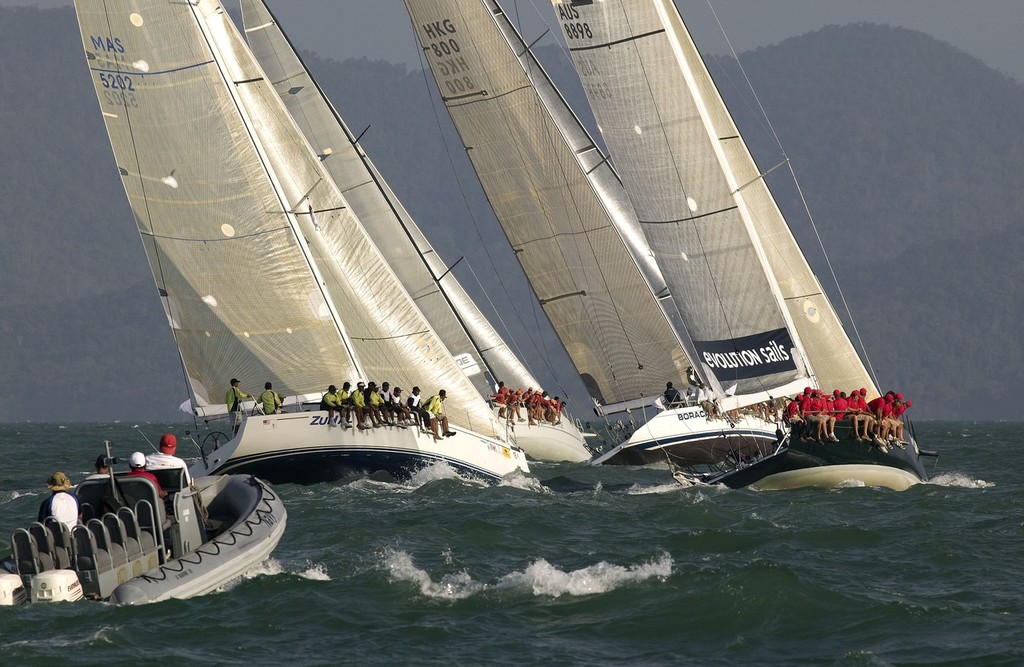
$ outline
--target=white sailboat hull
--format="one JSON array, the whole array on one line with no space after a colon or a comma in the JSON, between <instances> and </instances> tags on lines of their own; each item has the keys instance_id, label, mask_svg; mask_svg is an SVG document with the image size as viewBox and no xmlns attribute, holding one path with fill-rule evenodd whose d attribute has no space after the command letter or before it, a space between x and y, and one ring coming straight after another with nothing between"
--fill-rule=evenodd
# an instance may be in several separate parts
<instances>
[{"instance_id":1,"label":"white sailboat hull","mask_svg":"<svg viewBox=\"0 0 1024 667\"><path fill-rule=\"evenodd\" d=\"M701 407L690 406L661 411L642 426L626 441L593 460L594 464L610 464L641 465L655 463L666 463L669 459L690 465L716 463L723 460L730 450L757 449L763 453L772 451L779 438L777 433L778 425L750 415L742 415L738 420L710 419Z\"/></svg>"},{"instance_id":2,"label":"white sailboat hull","mask_svg":"<svg viewBox=\"0 0 1024 667\"><path fill-rule=\"evenodd\" d=\"M513 425L515 442L531 458L538 461L559 462L582 462L590 460L594 454L586 447L584 435L571 420L563 419L557 426L546 422L530 425L524 422Z\"/></svg>"},{"instance_id":3,"label":"white sailboat hull","mask_svg":"<svg viewBox=\"0 0 1024 667\"><path fill-rule=\"evenodd\" d=\"M417 470L438 462L444 462L459 472L490 481L496 481L515 471L529 472L525 453L518 447L454 426L456 435L436 441L416 427L381 427L363 430L348 426L329 425L325 410L250 417L243 422L236 436L194 465L190 471L193 476L242 473L253 474L274 483L319 483L383 471L400 478L407 477Z\"/></svg>"},{"instance_id":4,"label":"white sailboat hull","mask_svg":"<svg viewBox=\"0 0 1024 667\"><path fill-rule=\"evenodd\" d=\"M750 415L742 415L738 420L708 419L700 407L685 407L660 412L632 435L628 440L592 461L596 464L638 465L670 463L681 466L729 466L727 460L762 458L772 451L785 435L781 425ZM807 487L833 488L853 483L868 486L904 490L927 479L916 445L883 451L869 444L857 442L850 437L849 428L845 424L836 429L840 441L820 443L795 438L773 468L763 468L764 477L743 482L761 490L774 490Z\"/></svg>"},{"instance_id":5,"label":"white sailboat hull","mask_svg":"<svg viewBox=\"0 0 1024 667\"><path fill-rule=\"evenodd\" d=\"M881 465L861 464L850 464L846 465L832 465L783 471L770 475L751 485L752 488L759 490L782 490L806 487L833 488L846 485L861 485L902 491L922 482L917 476L903 469Z\"/></svg>"}]
</instances>

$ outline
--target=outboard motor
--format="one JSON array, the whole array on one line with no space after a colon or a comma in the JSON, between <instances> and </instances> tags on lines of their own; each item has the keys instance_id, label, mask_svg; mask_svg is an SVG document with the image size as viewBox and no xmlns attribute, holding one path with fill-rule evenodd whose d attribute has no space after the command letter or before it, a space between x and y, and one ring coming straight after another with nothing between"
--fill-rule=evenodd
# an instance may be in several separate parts
<instances>
[{"instance_id":1,"label":"outboard motor","mask_svg":"<svg viewBox=\"0 0 1024 667\"><path fill-rule=\"evenodd\" d=\"M0 606L11 606L21 604L27 602L28 596L21 578L19 575L10 573L2 573L0 576Z\"/></svg>"},{"instance_id":2,"label":"outboard motor","mask_svg":"<svg viewBox=\"0 0 1024 667\"><path fill-rule=\"evenodd\" d=\"M71 570L57 569L59 570L49 570L33 576L31 582L33 602L75 601L83 598L84 594L83 589L76 573Z\"/></svg>"}]
</instances>

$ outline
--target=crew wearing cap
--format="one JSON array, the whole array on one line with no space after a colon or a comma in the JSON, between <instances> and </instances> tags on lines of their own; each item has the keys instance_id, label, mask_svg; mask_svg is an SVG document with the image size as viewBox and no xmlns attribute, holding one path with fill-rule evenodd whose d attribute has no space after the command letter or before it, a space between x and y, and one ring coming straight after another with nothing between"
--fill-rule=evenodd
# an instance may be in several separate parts
<instances>
[{"instance_id":1,"label":"crew wearing cap","mask_svg":"<svg viewBox=\"0 0 1024 667\"><path fill-rule=\"evenodd\" d=\"M155 486L159 496L164 499L167 495L167 491L163 490L157 478L151 473L145 470L146 462L146 456L141 452L134 452L129 459L130 472L125 476L132 477L142 477L150 480Z\"/></svg>"},{"instance_id":2,"label":"crew wearing cap","mask_svg":"<svg viewBox=\"0 0 1024 667\"><path fill-rule=\"evenodd\" d=\"M63 472L57 471L52 474L46 483L51 495L39 506L38 521L43 524L47 519L52 517L64 524L70 530L81 521L80 501L76 495L70 491L72 485L67 475Z\"/></svg>"},{"instance_id":3,"label":"crew wearing cap","mask_svg":"<svg viewBox=\"0 0 1024 667\"><path fill-rule=\"evenodd\" d=\"M187 465L184 460L176 456L176 437L171 433L166 433L161 436L159 447L159 452L146 455L146 462L145 466L147 471L159 470L178 469L184 470L184 475L186 484L191 484L191 477L189 473Z\"/></svg>"},{"instance_id":4,"label":"crew wearing cap","mask_svg":"<svg viewBox=\"0 0 1024 667\"><path fill-rule=\"evenodd\" d=\"M272 382L265 382L265 391L260 395L259 400L262 404L264 414L274 414L278 412L283 403L283 399L277 392L272 389Z\"/></svg>"},{"instance_id":5,"label":"crew wearing cap","mask_svg":"<svg viewBox=\"0 0 1024 667\"><path fill-rule=\"evenodd\" d=\"M355 415L355 421L357 428L362 429L368 428L364 424L366 401L365 390L366 392L366 382L358 381L356 386L356 390L351 394L350 399L351 405Z\"/></svg>"},{"instance_id":6,"label":"crew wearing cap","mask_svg":"<svg viewBox=\"0 0 1024 667\"><path fill-rule=\"evenodd\" d=\"M391 391L393 406L395 413L396 419L400 421L408 421L411 415L411 411L409 407L405 402L401 394L403 390L396 385Z\"/></svg>"},{"instance_id":7,"label":"crew wearing cap","mask_svg":"<svg viewBox=\"0 0 1024 667\"><path fill-rule=\"evenodd\" d=\"M342 403L342 399L335 385L331 384L322 398L319 409L328 411L328 425L333 424L336 410L340 412Z\"/></svg>"},{"instance_id":8,"label":"crew wearing cap","mask_svg":"<svg viewBox=\"0 0 1024 667\"><path fill-rule=\"evenodd\" d=\"M109 465L110 461L104 454L100 454L95 461L95 473L86 478L87 480L100 479L109 479L110 475L110 469Z\"/></svg>"},{"instance_id":9,"label":"crew wearing cap","mask_svg":"<svg viewBox=\"0 0 1024 667\"><path fill-rule=\"evenodd\" d=\"M421 430L426 431L430 425L430 416L424 409L419 386L414 386L406 402L411 414L416 415L417 420L421 425Z\"/></svg>"},{"instance_id":10,"label":"crew wearing cap","mask_svg":"<svg viewBox=\"0 0 1024 667\"><path fill-rule=\"evenodd\" d=\"M233 432L237 433L242 419L241 404L242 400L248 398L252 397L239 388L239 380L233 377L230 382L230 387L225 396L225 402L229 412L232 416L233 428Z\"/></svg>"},{"instance_id":11,"label":"crew wearing cap","mask_svg":"<svg viewBox=\"0 0 1024 667\"><path fill-rule=\"evenodd\" d=\"M370 381L364 391L364 399L365 409L369 416L373 427L383 426L383 421L381 411L381 406L383 406L383 400L374 381Z\"/></svg>"},{"instance_id":12,"label":"crew wearing cap","mask_svg":"<svg viewBox=\"0 0 1024 667\"><path fill-rule=\"evenodd\" d=\"M425 410L430 416L430 427L435 441L441 440L441 436L448 437L455 435L455 432L449 431L449 426L447 417L445 414L443 404L446 398L446 392L443 388L435 395L430 398L426 403ZM441 429L440 434L438 429L439 425Z\"/></svg>"}]
</instances>

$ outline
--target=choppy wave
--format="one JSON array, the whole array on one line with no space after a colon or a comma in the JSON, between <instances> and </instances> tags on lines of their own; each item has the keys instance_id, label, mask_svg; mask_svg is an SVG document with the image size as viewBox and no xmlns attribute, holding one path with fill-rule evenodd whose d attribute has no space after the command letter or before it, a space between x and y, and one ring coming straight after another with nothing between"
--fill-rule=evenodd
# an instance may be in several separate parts
<instances>
[{"instance_id":1,"label":"choppy wave","mask_svg":"<svg viewBox=\"0 0 1024 667\"><path fill-rule=\"evenodd\" d=\"M305 569L290 569L278 560L274 558L269 558L264 561L249 568L238 577L219 588L217 592L229 591L244 582L263 577L277 576L287 574L314 581L328 581L332 580L324 565L317 563L311 563L307 561Z\"/></svg>"},{"instance_id":2,"label":"choppy wave","mask_svg":"<svg viewBox=\"0 0 1024 667\"><path fill-rule=\"evenodd\" d=\"M407 487L418 488L427 484L443 480L458 480L467 484L475 486L486 487L487 483L476 478L461 475L454 469L444 461L438 461L415 472L405 484Z\"/></svg>"},{"instance_id":3,"label":"choppy wave","mask_svg":"<svg viewBox=\"0 0 1024 667\"><path fill-rule=\"evenodd\" d=\"M682 485L676 482L653 485L641 485L637 484L630 487L626 492L629 495L642 495L661 494L678 492L684 489Z\"/></svg>"},{"instance_id":4,"label":"choppy wave","mask_svg":"<svg viewBox=\"0 0 1024 667\"><path fill-rule=\"evenodd\" d=\"M23 497L33 497L41 494L29 491L24 492L16 490L10 492L0 493L0 504L5 504Z\"/></svg>"},{"instance_id":5,"label":"choppy wave","mask_svg":"<svg viewBox=\"0 0 1024 667\"><path fill-rule=\"evenodd\" d=\"M636 565L624 566L602 561L594 565L567 572L553 565L543 558L535 561L522 571L514 571L501 577L495 582L490 584L476 580L466 571L444 574L436 582L427 571L417 566L409 553L387 548L382 555L382 565L394 580L416 584L423 596L453 600L464 599L489 590L525 590L536 596L559 597L563 595L584 596L605 593L627 585L642 582L653 578L664 579L672 575L673 559L666 552L656 558Z\"/></svg>"},{"instance_id":6,"label":"choppy wave","mask_svg":"<svg viewBox=\"0 0 1024 667\"><path fill-rule=\"evenodd\" d=\"M499 582L499 588L528 588L534 595L556 597L563 595L583 596L609 592L622 586L640 582L653 578L665 579L672 574L673 561L670 555L664 552L657 559L626 567L608 563L603 561L591 566L568 572L562 570L541 559L528 566L524 572L514 572L504 576Z\"/></svg>"},{"instance_id":7,"label":"choppy wave","mask_svg":"<svg viewBox=\"0 0 1024 667\"><path fill-rule=\"evenodd\" d=\"M501 480L499 485L538 493L550 493L551 491L535 477L528 475L518 469Z\"/></svg>"},{"instance_id":8,"label":"choppy wave","mask_svg":"<svg viewBox=\"0 0 1024 667\"><path fill-rule=\"evenodd\" d=\"M403 582L408 582L417 585L421 593L427 597L454 600L464 599L487 588L484 584L474 581L468 573L464 572L443 575L438 582L434 582L428 572L416 566L410 554L400 550L386 549L383 555L383 568L387 570L393 580Z\"/></svg>"}]
</instances>

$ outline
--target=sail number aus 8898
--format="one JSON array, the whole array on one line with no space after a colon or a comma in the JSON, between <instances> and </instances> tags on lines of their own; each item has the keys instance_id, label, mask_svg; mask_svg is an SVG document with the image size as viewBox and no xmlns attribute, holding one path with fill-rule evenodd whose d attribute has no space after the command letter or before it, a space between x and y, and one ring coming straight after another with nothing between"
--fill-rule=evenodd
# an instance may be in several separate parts
<instances>
[{"instance_id":1,"label":"sail number aus 8898","mask_svg":"<svg viewBox=\"0 0 1024 667\"><path fill-rule=\"evenodd\" d=\"M585 22L576 22L574 23L564 23L563 26L567 39L575 39L592 38L593 34L589 25Z\"/></svg>"}]
</instances>

